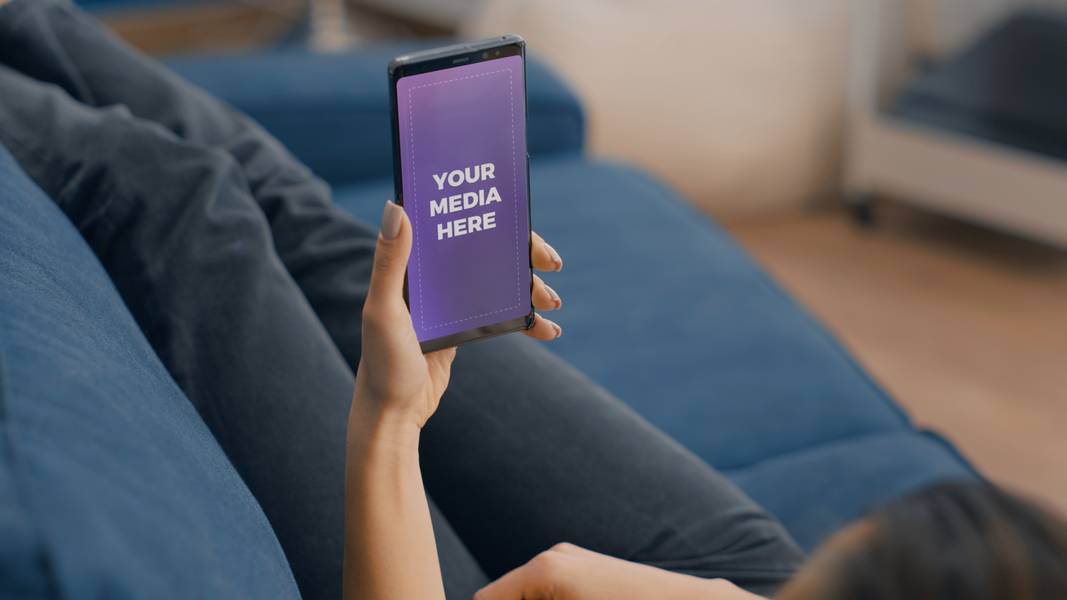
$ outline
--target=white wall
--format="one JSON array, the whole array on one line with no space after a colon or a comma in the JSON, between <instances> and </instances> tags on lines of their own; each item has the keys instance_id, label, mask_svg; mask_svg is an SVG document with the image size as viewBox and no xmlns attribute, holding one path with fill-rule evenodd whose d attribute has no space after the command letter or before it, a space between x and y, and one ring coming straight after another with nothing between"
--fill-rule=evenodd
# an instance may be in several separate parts
<instances>
[{"instance_id":1,"label":"white wall","mask_svg":"<svg viewBox=\"0 0 1067 600\"><path fill-rule=\"evenodd\" d=\"M826 194L837 183L843 108L848 0L662 0L495 0L481 18L467 28L468 35L487 35L510 31L526 36L532 51L552 62L582 95L588 109L590 147L594 153L634 161L656 173L698 205L718 215L763 213L799 208Z\"/></svg>"}]
</instances>

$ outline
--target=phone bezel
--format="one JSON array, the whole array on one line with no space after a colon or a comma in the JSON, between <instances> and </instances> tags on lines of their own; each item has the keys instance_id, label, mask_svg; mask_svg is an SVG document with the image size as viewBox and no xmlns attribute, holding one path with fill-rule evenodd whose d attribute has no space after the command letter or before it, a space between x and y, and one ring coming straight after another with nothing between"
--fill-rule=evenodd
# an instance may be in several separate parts
<instances>
[{"instance_id":1,"label":"phone bezel","mask_svg":"<svg viewBox=\"0 0 1067 600\"><path fill-rule=\"evenodd\" d=\"M525 41L518 35L505 35L477 41L453 45L399 56L391 61L388 67L392 129L395 202L400 205L404 205L403 190L402 160L400 154L399 121L397 102L397 83L401 78L434 71L514 56L522 56L523 76L524 119L528 119L528 103L526 99L526 72ZM531 263L531 304L529 313L522 317L420 342L422 352L428 352L507 333L528 329L534 324L535 312L532 302L532 290L533 280ZM532 235L532 214L529 175L529 155L524 152L522 157L526 162L528 229L527 256L531 254ZM410 306L408 295L408 277L405 273L404 286L404 300Z\"/></svg>"}]
</instances>

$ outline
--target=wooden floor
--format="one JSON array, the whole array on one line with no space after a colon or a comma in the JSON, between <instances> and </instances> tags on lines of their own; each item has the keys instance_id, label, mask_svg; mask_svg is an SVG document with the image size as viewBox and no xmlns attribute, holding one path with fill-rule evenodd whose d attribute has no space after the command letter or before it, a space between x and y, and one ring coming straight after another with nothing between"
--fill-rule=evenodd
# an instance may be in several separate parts
<instances>
[{"instance_id":1,"label":"wooden floor","mask_svg":"<svg viewBox=\"0 0 1067 600\"><path fill-rule=\"evenodd\" d=\"M857 230L844 213L832 212L767 221L726 223L730 230L786 288L828 325L920 424L934 428L951 438L990 478L1067 512L1067 252L894 205L873 231Z\"/></svg>"}]
</instances>

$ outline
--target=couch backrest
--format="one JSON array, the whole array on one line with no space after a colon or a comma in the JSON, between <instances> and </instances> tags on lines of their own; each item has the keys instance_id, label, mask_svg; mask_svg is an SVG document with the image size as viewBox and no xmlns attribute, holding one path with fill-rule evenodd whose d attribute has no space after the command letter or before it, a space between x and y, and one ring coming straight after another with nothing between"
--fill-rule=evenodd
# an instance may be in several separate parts
<instances>
[{"instance_id":1,"label":"couch backrest","mask_svg":"<svg viewBox=\"0 0 1067 600\"><path fill-rule=\"evenodd\" d=\"M196 55L174 58L166 62L176 73L254 118L299 159L331 184L338 186L392 177L393 166L389 87L386 74L389 60L401 54L451 43L455 40L433 40L370 46L349 53L323 54L297 49L229 55ZM583 151L585 134L585 120L582 106L567 85L543 62L533 56L527 61L528 149L533 159Z\"/></svg>"},{"instance_id":2,"label":"couch backrest","mask_svg":"<svg viewBox=\"0 0 1067 600\"><path fill-rule=\"evenodd\" d=\"M54 203L22 173L8 152L0 145L0 595L19 597L117 598L295 598L299 595L285 557L262 511L191 405L162 366L90 249Z\"/></svg>"}]
</instances>

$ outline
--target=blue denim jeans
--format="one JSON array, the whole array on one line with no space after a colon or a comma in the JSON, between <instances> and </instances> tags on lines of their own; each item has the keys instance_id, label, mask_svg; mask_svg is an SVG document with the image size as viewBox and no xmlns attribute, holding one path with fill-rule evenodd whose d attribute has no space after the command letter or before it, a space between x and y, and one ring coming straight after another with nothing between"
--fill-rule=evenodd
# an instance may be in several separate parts
<instances>
[{"instance_id":1,"label":"blue denim jeans","mask_svg":"<svg viewBox=\"0 0 1067 600\"><path fill-rule=\"evenodd\" d=\"M346 417L361 346L360 313L370 270L376 230L333 207L329 189L256 124L124 45L65 0L17 0L0 8L0 141L64 211L97 254L158 355L204 419L263 508L281 542L305 598L340 598L343 527L343 481ZM421 457L448 597L462 598L555 543L566 541L622 558L703 577L724 577L757 592L770 592L790 576L803 557L782 526L722 476L628 409L623 403L529 339L514 335L462 347L455 362L452 383L422 436Z\"/></svg>"}]
</instances>

